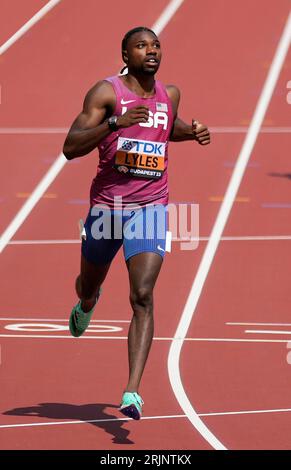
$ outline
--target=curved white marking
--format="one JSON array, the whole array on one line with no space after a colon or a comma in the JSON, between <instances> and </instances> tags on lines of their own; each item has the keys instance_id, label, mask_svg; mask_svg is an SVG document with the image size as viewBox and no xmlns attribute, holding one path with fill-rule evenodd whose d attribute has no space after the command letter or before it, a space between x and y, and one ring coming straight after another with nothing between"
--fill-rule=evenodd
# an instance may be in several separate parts
<instances>
[{"instance_id":1,"label":"curved white marking","mask_svg":"<svg viewBox=\"0 0 291 470\"><path fill-rule=\"evenodd\" d=\"M59 325L48 323L17 323L13 324L10 324L3 327L8 330L15 331L24 331L33 332L42 331L46 332L53 331L68 331L69 327L66 325ZM90 331L92 333L111 333L118 332L122 331L122 328L116 326L92 324L93 325L89 325L87 331Z\"/></svg>"},{"instance_id":2,"label":"curved white marking","mask_svg":"<svg viewBox=\"0 0 291 470\"><path fill-rule=\"evenodd\" d=\"M210 268L236 196L239 187L259 132L281 70L287 54L291 40L291 12L288 17L266 80L258 102L248 131L240 153L235 166L233 173L207 245L205 250L187 300L177 329L175 335L176 340L171 343L168 359L168 370L171 384L177 399L185 413L194 426L201 434L211 446L218 450L225 449L224 445L212 434L199 417L188 398L185 391L181 380L179 364L181 349L186 336ZM176 341L179 337L181 341Z\"/></svg>"},{"instance_id":3,"label":"curved white marking","mask_svg":"<svg viewBox=\"0 0 291 470\"><path fill-rule=\"evenodd\" d=\"M65 325L58 325L46 323L16 323L14 324L7 325L6 324L5 329L13 331L28 331L33 332L38 331L42 331L46 332L51 331L64 331L70 329Z\"/></svg>"}]
</instances>

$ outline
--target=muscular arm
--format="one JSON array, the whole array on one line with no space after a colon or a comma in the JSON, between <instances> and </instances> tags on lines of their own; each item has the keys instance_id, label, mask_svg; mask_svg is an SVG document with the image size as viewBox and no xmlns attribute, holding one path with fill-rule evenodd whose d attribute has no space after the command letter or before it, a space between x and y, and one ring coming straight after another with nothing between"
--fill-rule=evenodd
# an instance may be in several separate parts
<instances>
[{"instance_id":1,"label":"muscular arm","mask_svg":"<svg viewBox=\"0 0 291 470\"><path fill-rule=\"evenodd\" d=\"M112 115L116 102L116 98L115 93L110 83L106 81L100 81L87 93L84 103L83 110L74 121L71 127L64 144L63 151L65 157L69 160L85 155L92 151L98 144L103 139L112 132L108 125L106 118ZM126 111L122 116L118 116L116 125L121 128L125 128L142 122L144 123L148 121L149 111L146 106L137 106Z\"/></svg>"},{"instance_id":2,"label":"muscular arm","mask_svg":"<svg viewBox=\"0 0 291 470\"><path fill-rule=\"evenodd\" d=\"M96 84L87 94L85 98L82 112L77 117L73 123L66 138L63 149L64 156L69 160L85 155L92 151L104 137L106 137L111 131L108 126L107 122L104 122L105 118L112 113L115 105L115 96L114 91L110 83L105 81L101 81Z\"/></svg>"},{"instance_id":3,"label":"muscular arm","mask_svg":"<svg viewBox=\"0 0 291 470\"><path fill-rule=\"evenodd\" d=\"M192 120L192 125L186 124L183 120L178 117L178 110L180 99L180 94L179 90L176 86L172 85L167 85L167 91L168 95L172 103L172 107L174 115L174 123L170 137L170 141L175 141L175 142L191 140L195 140L199 143L203 145L210 143L210 135L207 127L197 121Z\"/></svg>"},{"instance_id":4,"label":"muscular arm","mask_svg":"<svg viewBox=\"0 0 291 470\"><path fill-rule=\"evenodd\" d=\"M193 132L192 126L187 124L178 117L176 117L172 131L171 135L170 140L176 142L190 140L195 140L196 138L195 134Z\"/></svg>"}]
</instances>

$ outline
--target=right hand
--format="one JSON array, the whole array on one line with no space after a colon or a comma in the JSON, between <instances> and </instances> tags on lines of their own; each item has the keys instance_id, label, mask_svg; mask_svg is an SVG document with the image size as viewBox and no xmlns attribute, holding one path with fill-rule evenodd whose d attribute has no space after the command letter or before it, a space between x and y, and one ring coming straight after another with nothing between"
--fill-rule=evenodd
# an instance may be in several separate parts
<instances>
[{"instance_id":1,"label":"right hand","mask_svg":"<svg viewBox=\"0 0 291 470\"><path fill-rule=\"evenodd\" d=\"M139 123L145 123L148 121L149 115L149 111L148 107L144 106L137 106L135 107L127 110L122 116L118 116L117 123L116 123L118 127L122 128L126 128Z\"/></svg>"}]
</instances>

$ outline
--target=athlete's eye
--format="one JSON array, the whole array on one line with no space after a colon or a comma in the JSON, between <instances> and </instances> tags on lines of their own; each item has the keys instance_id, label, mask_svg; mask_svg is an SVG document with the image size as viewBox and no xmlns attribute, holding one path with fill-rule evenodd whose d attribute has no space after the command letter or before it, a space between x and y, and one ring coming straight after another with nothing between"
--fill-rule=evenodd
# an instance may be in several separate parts
<instances>
[{"instance_id":1,"label":"athlete's eye","mask_svg":"<svg viewBox=\"0 0 291 470\"><path fill-rule=\"evenodd\" d=\"M142 49L140 48L144 47L144 43L139 43L138 45L137 43L137 48Z\"/></svg>"}]
</instances>

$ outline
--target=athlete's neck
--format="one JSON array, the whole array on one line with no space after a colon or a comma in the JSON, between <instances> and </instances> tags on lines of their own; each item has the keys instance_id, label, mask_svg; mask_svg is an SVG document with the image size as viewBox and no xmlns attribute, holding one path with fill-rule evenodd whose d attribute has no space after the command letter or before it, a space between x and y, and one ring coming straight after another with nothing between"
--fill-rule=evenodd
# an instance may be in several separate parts
<instances>
[{"instance_id":1,"label":"athlete's neck","mask_svg":"<svg viewBox=\"0 0 291 470\"><path fill-rule=\"evenodd\" d=\"M154 95L155 91L155 79L153 75L147 76L134 74L129 72L128 74L122 77L124 82L129 89L142 98L146 98Z\"/></svg>"}]
</instances>

